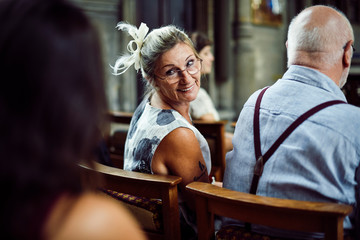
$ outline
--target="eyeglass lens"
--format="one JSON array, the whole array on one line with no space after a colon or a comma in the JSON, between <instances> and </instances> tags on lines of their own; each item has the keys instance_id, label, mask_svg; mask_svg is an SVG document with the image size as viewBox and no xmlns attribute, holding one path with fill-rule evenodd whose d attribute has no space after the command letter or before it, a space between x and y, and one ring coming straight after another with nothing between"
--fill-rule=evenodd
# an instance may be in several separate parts
<instances>
[{"instance_id":1,"label":"eyeglass lens","mask_svg":"<svg viewBox=\"0 0 360 240\"><path fill-rule=\"evenodd\" d=\"M182 75L184 71L186 71L191 75L193 75L199 72L201 68L201 60L197 59L191 64L187 65L185 69L181 70L181 69L176 70L176 73L168 76L166 76L166 80L167 79L169 83L175 83L179 81L181 77L181 73Z\"/></svg>"}]
</instances>

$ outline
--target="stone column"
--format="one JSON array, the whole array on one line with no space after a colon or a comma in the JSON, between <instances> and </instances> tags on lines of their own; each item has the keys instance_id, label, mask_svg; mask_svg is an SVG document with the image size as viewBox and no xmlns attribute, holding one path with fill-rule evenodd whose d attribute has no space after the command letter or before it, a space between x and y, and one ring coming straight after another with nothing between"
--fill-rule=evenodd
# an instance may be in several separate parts
<instances>
[{"instance_id":1,"label":"stone column","mask_svg":"<svg viewBox=\"0 0 360 240\"><path fill-rule=\"evenodd\" d=\"M234 74L234 88L233 86L234 95L233 108L237 117L248 97L251 93L253 88L255 71L254 64L255 58L253 44L253 27L251 23L251 5L250 7L251 1L247 1L235 0L233 30L233 38L234 42L233 51L234 66L233 70Z\"/></svg>"}]
</instances>

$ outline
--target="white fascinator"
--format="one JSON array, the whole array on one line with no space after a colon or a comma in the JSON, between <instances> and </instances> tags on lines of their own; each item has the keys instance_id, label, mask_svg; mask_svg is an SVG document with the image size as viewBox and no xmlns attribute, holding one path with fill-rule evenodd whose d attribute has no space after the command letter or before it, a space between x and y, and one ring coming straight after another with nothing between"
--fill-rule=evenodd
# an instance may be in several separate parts
<instances>
[{"instance_id":1,"label":"white fascinator","mask_svg":"<svg viewBox=\"0 0 360 240\"><path fill-rule=\"evenodd\" d=\"M115 65L111 68L113 68L113 75L119 75L125 72L130 66L134 64L134 68L138 71L140 68L141 50L144 41L149 29L145 23L141 23L140 27L138 28L130 24L123 22L119 22L116 27L119 30L125 31L135 40L132 40L128 43L127 48L129 54L122 56L116 60Z\"/></svg>"}]
</instances>

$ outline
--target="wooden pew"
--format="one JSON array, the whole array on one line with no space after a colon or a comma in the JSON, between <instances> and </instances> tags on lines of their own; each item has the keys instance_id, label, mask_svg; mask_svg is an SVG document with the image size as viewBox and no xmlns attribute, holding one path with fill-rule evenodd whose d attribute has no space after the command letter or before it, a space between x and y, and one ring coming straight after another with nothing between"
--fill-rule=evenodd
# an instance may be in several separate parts
<instances>
[{"instance_id":1,"label":"wooden pew","mask_svg":"<svg viewBox=\"0 0 360 240\"><path fill-rule=\"evenodd\" d=\"M325 240L343 240L343 221L346 216L352 212L352 207L347 205L332 203L303 201L273 198L234 191L216 186L211 184L198 182L193 182L186 187L194 196L196 200L196 204L197 224L199 233L198 240L213 239L214 235L214 214L232 218L245 222L273 227L282 229L303 231L308 232L321 232L325 233Z\"/></svg>"},{"instance_id":2,"label":"wooden pew","mask_svg":"<svg viewBox=\"0 0 360 240\"><path fill-rule=\"evenodd\" d=\"M109 150L110 157L115 167L123 169L124 148L128 130L133 114L132 112L108 111L107 116L110 122L112 130L110 132L106 142Z\"/></svg>"},{"instance_id":3,"label":"wooden pew","mask_svg":"<svg viewBox=\"0 0 360 240\"><path fill-rule=\"evenodd\" d=\"M171 176L165 176L127 171L120 169L106 166L98 163L94 163L94 168L84 164L79 165L82 172L83 180L91 183L95 179L101 180L95 187L106 190L111 190L116 192L130 194L139 197L144 197L148 198L161 199L162 203L162 219L163 231L144 230L149 239L180 239L180 226L179 217L178 196L177 185L182 181L181 177ZM138 219L140 223L142 219Z\"/></svg>"}]
</instances>

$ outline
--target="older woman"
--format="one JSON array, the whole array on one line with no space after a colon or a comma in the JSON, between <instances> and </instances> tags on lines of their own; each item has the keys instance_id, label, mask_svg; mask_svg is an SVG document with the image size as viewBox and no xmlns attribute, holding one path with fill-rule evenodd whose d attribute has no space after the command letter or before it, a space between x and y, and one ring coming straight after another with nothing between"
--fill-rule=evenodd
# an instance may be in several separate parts
<instances>
[{"instance_id":1,"label":"older woman","mask_svg":"<svg viewBox=\"0 0 360 240\"><path fill-rule=\"evenodd\" d=\"M141 69L142 75L148 86L148 93L134 113L125 145L124 164L124 169L134 171L157 174L182 176L180 187L179 199L182 228L182 237L188 239L196 233L194 214L188 207L192 208L190 199L185 190L185 186L191 182L196 181L209 182L208 175L211 169L210 151L207 142L197 129L193 126L189 112L190 102L196 98L200 87L201 65L201 60L193 46L191 41L185 33L174 26L168 26L156 29L146 36L147 28L145 24L141 25L139 29L126 23L118 23L119 29L127 31L135 38L129 43L128 48L131 53L118 59L114 67L115 74L121 74L134 64L136 70ZM136 43L136 50L133 49Z\"/></svg>"}]
</instances>

